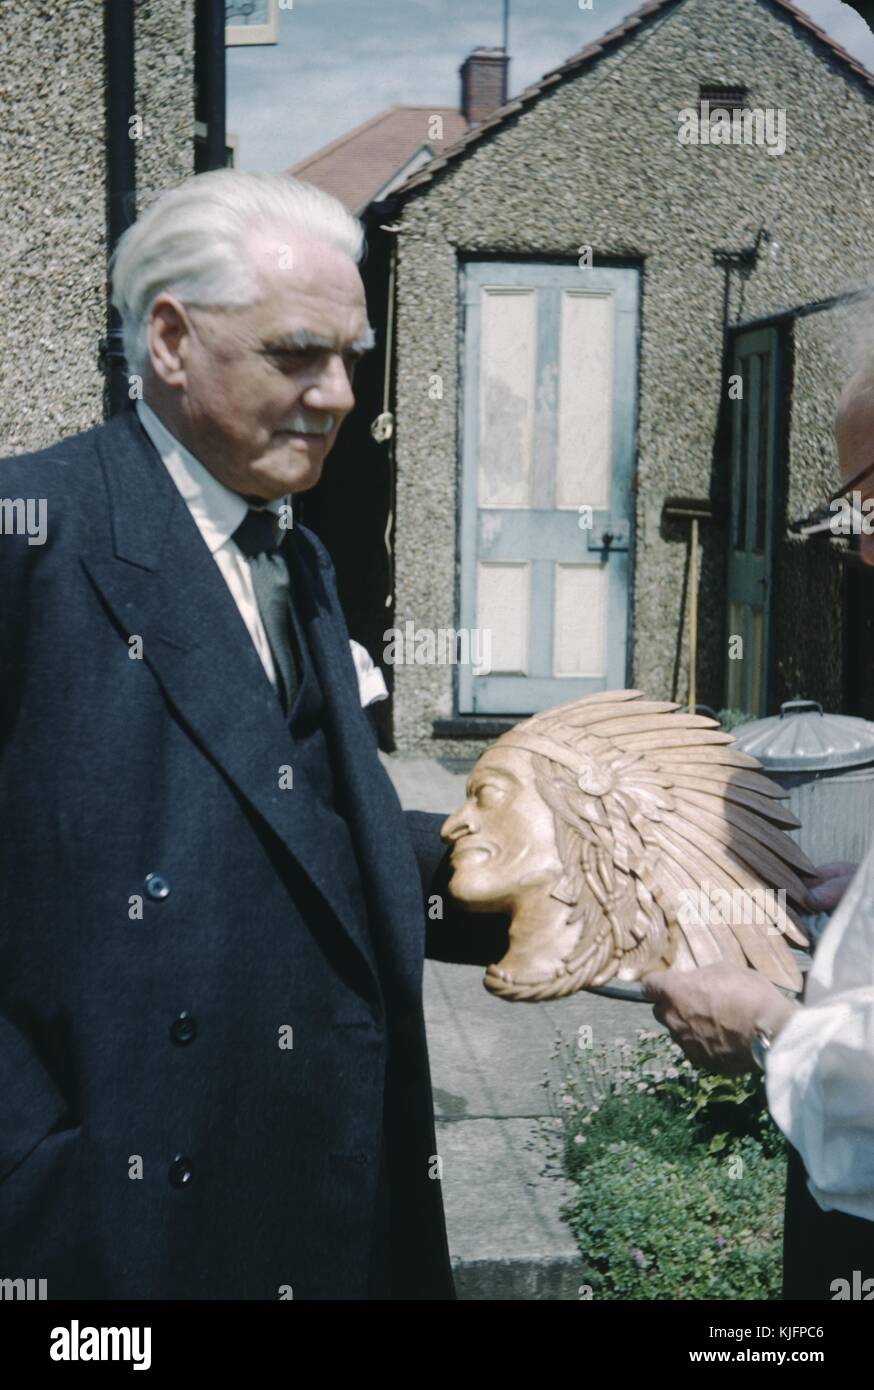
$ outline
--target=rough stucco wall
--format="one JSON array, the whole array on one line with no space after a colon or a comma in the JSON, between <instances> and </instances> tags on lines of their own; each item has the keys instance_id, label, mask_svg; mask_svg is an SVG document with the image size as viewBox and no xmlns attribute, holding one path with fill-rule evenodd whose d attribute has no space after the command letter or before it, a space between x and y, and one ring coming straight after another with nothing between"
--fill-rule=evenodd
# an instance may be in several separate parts
<instances>
[{"instance_id":1,"label":"rough stucco wall","mask_svg":"<svg viewBox=\"0 0 874 1390\"><path fill-rule=\"evenodd\" d=\"M103 7L92 0L65 0L65 4L3 0L0 4L0 147L3 206L0 245L5 273L0 280L3 391L0 395L0 455L33 451L101 422L103 378L97 367L98 343L106 328L106 206ZM138 184L141 190L177 181L193 169L193 0L142 0L136 7L137 107L147 119L148 134L138 146Z\"/></svg>"},{"instance_id":2,"label":"rough stucco wall","mask_svg":"<svg viewBox=\"0 0 874 1390\"><path fill-rule=\"evenodd\" d=\"M633 601L633 682L654 696L685 695L687 631L677 632L688 546L679 532L665 532L659 519L666 494L710 494L720 387L723 272L713 264L713 248L747 245L763 223L781 245L776 260L765 252L751 275L732 277L731 317L746 320L852 288L872 278L870 166L872 95L763 2L688 0L667 15L643 25L622 47L581 76L565 81L410 199L402 214L398 267L397 622L436 627L453 625L456 563L458 308L455 259L467 253L544 256L574 262L578 246L591 242L597 258L633 258L643 262L636 566ZM681 147L677 140L678 110L696 103L700 82L748 86L747 105L783 107L787 113L787 151L780 157L761 147ZM430 740L431 721L452 711L452 668L403 666L396 669L395 732L399 746L453 753L456 746ZM713 527L703 542L699 699L721 703L724 536ZM799 385L831 409L839 384L836 363ZM813 495L822 478L822 465L798 450L799 485ZM444 400L427 399L430 372L444 375ZM792 432L806 423L801 411Z\"/></svg>"},{"instance_id":3,"label":"rough stucco wall","mask_svg":"<svg viewBox=\"0 0 874 1390\"><path fill-rule=\"evenodd\" d=\"M144 134L137 146L137 208L140 213L165 189L173 186L194 173L194 0L138 0L136 7L136 90L137 112L144 120Z\"/></svg>"},{"instance_id":4,"label":"rough stucco wall","mask_svg":"<svg viewBox=\"0 0 874 1390\"><path fill-rule=\"evenodd\" d=\"M794 355L793 416L795 432L787 481L787 514L791 518L822 503L823 499L837 484L837 456L833 430L835 413L843 386L854 370L863 346L874 306L871 300L869 308L863 303L841 305L796 321L794 332Z\"/></svg>"},{"instance_id":5,"label":"rough stucco wall","mask_svg":"<svg viewBox=\"0 0 874 1390\"><path fill-rule=\"evenodd\" d=\"M395 511L395 624L403 633L409 620L417 626L452 627L456 604L456 477L454 424L457 410L457 343L454 310L458 292L458 271L453 247L441 235L431 235L428 228L414 241L405 234L398 237L397 362L397 398L402 433L398 436ZM430 720L452 714L452 668L405 664L395 666L393 703L395 744L403 750L430 736ZM432 400L427 385L432 374L441 376L443 399Z\"/></svg>"},{"instance_id":6,"label":"rough stucco wall","mask_svg":"<svg viewBox=\"0 0 874 1390\"><path fill-rule=\"evenodd\" d=\"M2 324L3 390L0 394L0 453L9 454L36 449L93 424L100 418L101 380L96 368L96 344L103 327L103 269L105 258L103 120L102 9L94 4L18 3L6 0L0 7L0 70L3 74L0 125L2 132L2 252L4 272L0 280L0 320ZM84 61L85 55L99 55L101 62Z\"/></svg>"}]
</instances>

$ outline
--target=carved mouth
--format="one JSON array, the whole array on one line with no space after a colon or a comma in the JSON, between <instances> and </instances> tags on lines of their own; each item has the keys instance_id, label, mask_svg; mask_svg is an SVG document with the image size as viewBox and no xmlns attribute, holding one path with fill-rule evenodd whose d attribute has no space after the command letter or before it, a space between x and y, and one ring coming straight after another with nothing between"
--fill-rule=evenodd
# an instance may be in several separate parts
<instances>
[{"instance_id":1,"label":"carved mouth","mask_svg":"<svg viewBox=\"0 0 874 1390\"><path fill-rule=\"evenodd\" d=\"M479 844L460 843L454 848L451 854L450 859L453 864L457 864L462 858L474 856L480 859L487 859L493 856L495 850L490 846Z\"/></svg>"}]
</instances>

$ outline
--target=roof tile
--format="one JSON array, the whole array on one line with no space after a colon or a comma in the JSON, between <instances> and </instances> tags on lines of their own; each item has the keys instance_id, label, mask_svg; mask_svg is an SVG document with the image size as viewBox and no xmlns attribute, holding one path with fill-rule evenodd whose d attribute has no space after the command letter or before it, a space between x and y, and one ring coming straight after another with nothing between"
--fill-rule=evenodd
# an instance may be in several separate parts
<instances>
[{"instance_id":1,"label":"roof tile","mask_svg":"<svg viewBox=\"0 0 874 1390\"><path fill-rule=\"evenodd\" d=\"M438 154L456 143L468 129L467 121L457 108L394 105L384 110L287 170L289 174L312 183L337 197L353 212L361 211L420 148L426 146ZM440 141L429 138L428 125L433 116L443 117L444 138Z\"/></svg>"}]
</instances>

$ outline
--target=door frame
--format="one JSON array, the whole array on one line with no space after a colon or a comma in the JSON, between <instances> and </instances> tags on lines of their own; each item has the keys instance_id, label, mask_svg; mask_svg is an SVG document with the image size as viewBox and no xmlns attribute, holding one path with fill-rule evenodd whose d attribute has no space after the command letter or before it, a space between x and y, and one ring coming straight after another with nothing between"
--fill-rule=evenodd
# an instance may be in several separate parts
<instances>
[{"instance_id":1,"label":"door frame","mask_svg":"<svg viewBox=\"0 0 874 1390\"><path fill-rule=\"evenodd\" d=\"M636 547L636 512L640 400L640 350L644 287L644 265L635 259L599 260L592 268L583 268L573 259L490 251L458 256L457 287L459 314L457 399L456 540L455 612L457 625L463 628L467 614L475 618L475 565L467 575L464 568L465 553L476 553L475 545L478 507L476 440L465 412L468 382L479 381L478 336L469 332L468 271L476 264L503 269L533 267L576 269L580 277L591 276L591 289L598 289L599 271L634 271L635 277L633 294L633 337L631 347L633 378L631 408L621 420L623 392L617 390L614 395L614 438L624 436L629 461L627 510L630 532L628 547L622 560L624 573L622 584L625 617L624 686L630 683L634 642L633 606ZM464 721L495 723L495 719L516 723L524 714L503 715L473 710L473 669L469 667L457 667L453 673L453 700L455 716ZM610 511L616 511L615 478L611 476ZM622 379L616 372L614 382Z\"/></svg>"}]
</instances>

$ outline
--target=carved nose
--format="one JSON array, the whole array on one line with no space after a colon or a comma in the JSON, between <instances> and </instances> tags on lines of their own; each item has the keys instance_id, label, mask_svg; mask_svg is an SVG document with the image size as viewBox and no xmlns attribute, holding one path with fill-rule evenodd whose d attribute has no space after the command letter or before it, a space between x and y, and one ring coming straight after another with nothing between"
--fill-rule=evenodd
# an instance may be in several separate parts
<instances>
[{"instance_id":1,"label":"carved nose","mask_svg":"<svg viewBox=\"0 0 874 1390\"><path fill-rule=\"evenodd\" d=\"M445 841L451 841L454 835L457 818L457 813L454 813L445 820L440 829L440 837Z\"/></svg>"},{"instance_id":2,"label":"carved nose","mask_svg":"<svg viewBox=\"0 0 874 1390\"><path fill-rule=\"evenodd\" d=\"M467 807L462 807L450 815L443 824L440 831L441 838L447 841L454 841L470 831L470 825Z\"/></svg>"}]
</instances>

